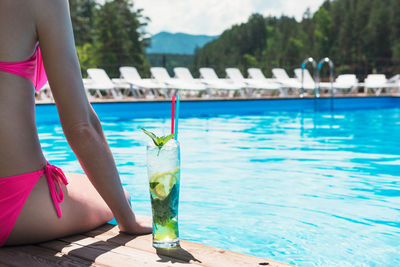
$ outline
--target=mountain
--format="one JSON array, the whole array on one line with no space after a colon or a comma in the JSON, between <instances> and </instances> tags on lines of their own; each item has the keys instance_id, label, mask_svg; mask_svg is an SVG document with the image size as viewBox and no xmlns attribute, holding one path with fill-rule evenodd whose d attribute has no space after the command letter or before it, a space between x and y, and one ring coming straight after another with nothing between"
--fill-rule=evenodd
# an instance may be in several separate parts
<instances>
[{"instance_id":1,"label":"mountain","mask_svg":"<svg viewBox=\"0 0 400 267\"><path fill-rule=\"evenodd\" d=\"M201 48L207 43L219 37L219 36L198 35L194 35L182 33L178 33L160 32L160 33L153 35L151 39L151 47L147 48L146 52L150 54L150 53L171 54L194 54L196 47Z\"/></svg>"}]
</instances>

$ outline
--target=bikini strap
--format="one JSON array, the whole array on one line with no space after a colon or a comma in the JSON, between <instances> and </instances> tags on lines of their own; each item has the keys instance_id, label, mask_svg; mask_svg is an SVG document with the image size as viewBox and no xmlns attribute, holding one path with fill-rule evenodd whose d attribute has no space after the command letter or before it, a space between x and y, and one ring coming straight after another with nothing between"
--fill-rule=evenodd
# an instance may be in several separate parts
<instances>
[{"instance_id":1,"label":"bikini strap","mask_svg":"<svg viewBox=\"0 0 400 267\"><path fill-rule=\"evenodd\" d=\"M62 170L56 166L52 165L51 164L47 162L47 164L44 170L47 180L47 181L53 202L57 212L58 217L61 218L62 216L61 210L59 206L60 203L64 200L64 196L61 185L61 182L65 185L69 184ZM57 189L56 187L57 184Z\"/></svg>"}]
</instances>

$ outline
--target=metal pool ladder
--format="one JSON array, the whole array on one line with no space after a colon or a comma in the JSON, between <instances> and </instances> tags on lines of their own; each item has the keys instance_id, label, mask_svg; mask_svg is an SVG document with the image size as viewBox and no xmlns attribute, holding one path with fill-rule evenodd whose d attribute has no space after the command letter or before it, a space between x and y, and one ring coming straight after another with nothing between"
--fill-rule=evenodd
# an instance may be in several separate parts
<instances>
[{"instance_id":1,"label":"metal pool ladder","mask_svg":"<svg viewBox=\"0 0 400 267\"><path fill-rule=\"evenodd\" d=\"M334 64L332 60L327 57L325 57L319 61L317 69L317 80L318 96L320 92L320 82L321 70L324 63L328 63L330 70L330 74L331 96L333 99L334 95L334 89L333 85L334 81Z\"/></svg>"},{"instance_id":2,"label":"metal pool ladder","mask_svg":"<svg viewBox=\"0 0 400 267\"><path fill-rule=\"evenodd\" d=\"M306 67L307 63L312 63L313 67L313 69L314 81L316 78L317 68L317 64L315 60L311 57L310 57L306 59L305 59L302 64L301 67L301 73L302 77L301 82L301 92L300 97L303 98L304 96L304 70ZM314 95L315 97L319 97L319 90L317 90L317 84L315 84L314 91Z\"/></svg>"},{"instance_id":3,"label":"metal pool ladder","mask_svg":"<svg viewBox=\"0 0 400 267\"><path fill-rule=\"evenodd\" d=\"M331 96L330 100L331 104L331 110L333 110L334 106L334 100L335 90L333 85L334 81L334 64L332 60L330 58L326 57L319 61L317 69L317 79L318 95L319 97L320 91L320 86L321 70L324 63L328 63L330 71L330 86Z\"/></svg>"}]
</instances>

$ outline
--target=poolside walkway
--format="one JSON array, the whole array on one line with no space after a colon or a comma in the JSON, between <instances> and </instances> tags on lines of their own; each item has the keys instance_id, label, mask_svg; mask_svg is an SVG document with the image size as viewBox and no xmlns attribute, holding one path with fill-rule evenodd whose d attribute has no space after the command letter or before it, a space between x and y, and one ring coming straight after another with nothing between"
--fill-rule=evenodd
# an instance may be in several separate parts
<instances>
[{"instance_id":1,"label":"poolside walkway","mask_svg":"<svg viewBox=\"0 0 400 267\"><path fill-rule=\"evenodd\" d=\"M257 100L280 99L314 99L314 96L306 96L303 98L294 95L292 96L283 96L285 97L277 96L250 97L221 97L203 98L199 97L181 98L182 101L219 101L224 100L224 101L247 100ZM160 98L148 99L142 98L138 99L130 96L122 99L104 98L98 98L90 99L90 103L111 103L138 102L136 103L145 102L170 102L171 99ZM360 93L348 95L338 95L334 98L350 98L381 97L400 97L400 92L398 93L382 94L378 96L374 95L369 95L364 93ZM49 99L47 100L35 100L36 104L54 104L54 100ZM320 99L330 98L330 95L321 95Z\"/></svg>"},{"instance_id":2,"label":"poolside walkway","mask_svg":"<svg viewBox=\"0 0 400 267\"><path fill-rule=\"evenodd\" d=\"M185 266L189 265L198 266L265 266L284 267L289 265L265 259L234 252L203 245L188 241L181 241L181 248L173 249L163 249L156 250L151 245L151 235L141 236L133 236L119 233L118 228L112 225L105 225L97 229L80 235L63 238L48 242L29 246L9 247L0 249L0 266L27 266L31 267L62 266L177 266Z\"/></svg>"}]
</instances>

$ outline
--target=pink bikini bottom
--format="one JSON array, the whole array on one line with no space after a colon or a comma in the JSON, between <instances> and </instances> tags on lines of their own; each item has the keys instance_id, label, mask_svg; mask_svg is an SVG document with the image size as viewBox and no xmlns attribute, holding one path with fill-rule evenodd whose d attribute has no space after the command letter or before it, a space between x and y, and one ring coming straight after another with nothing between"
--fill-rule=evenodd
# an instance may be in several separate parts
<instances>
[{"instance_id":1,"label":"pink bikini bottom","mask_svg":"<svg viewBox=\"0 0 400 267\"><path fill-rule=\"evenodd\" d=\"M59 218L62 216L59 204L63 201L64 197L61 186L61 182L66 186L68 183L62 169L48 163L43 170L25 174L3 178L0 178L0 247L4 245L13 228L24 205L29 195L41 176L45 174L55 209ZM57 185L58 191L56 188Z\"/></svg>"}]
</instances>

